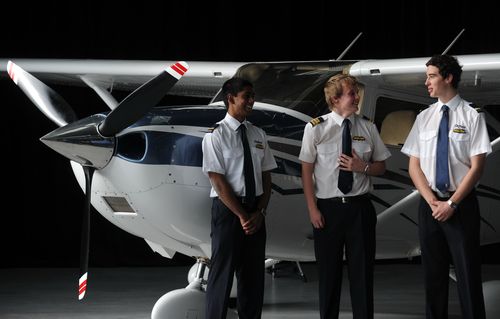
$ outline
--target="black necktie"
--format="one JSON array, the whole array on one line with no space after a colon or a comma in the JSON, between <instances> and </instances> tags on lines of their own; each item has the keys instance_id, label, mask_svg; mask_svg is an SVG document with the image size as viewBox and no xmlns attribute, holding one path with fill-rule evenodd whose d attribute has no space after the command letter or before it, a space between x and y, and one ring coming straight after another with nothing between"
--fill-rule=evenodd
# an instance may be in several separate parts
<instances>
[{"instance_id":1,"label":"black necktie","mask_svg":"<svg viewBox=\"0 0 500 319\"><path fill-rule=\"evenodd\" d=\"M343 123L342 144L342 153L349 156L352 156L352 141L350 131L350 123L349 119L344 119ZM352 171L348 171L340 170L338 180L338 187L345 195L351 191L353 183L353 175Z\"/></svg>"},{"instance_id":2,"label":"black necktie","mask_svg":"<svg viewBox=\"0 0 500 319\"><path fill-rule=\"evenodd\" d=\"M244 151L244 167L245 189L245 203L253 203L255 199L255 183L253 166L251 154L249 145L248 140L246 134L246 128L244 124L241 124L239 128L241 135L242 142Z\"/></svg>"},{"instance_id":3,"label":"black necktie","mask_svg":"<svg viewBox=\"0 0 500 319\"><path fill-rule=\"evenodd\" d=\"M448 145L449 119L448 106L443 104L442 109L442 116L439 127L437 144L436 161L436 186L442 193L446 193L450 184L448 165Z\"/></svg>"}]
</instances>

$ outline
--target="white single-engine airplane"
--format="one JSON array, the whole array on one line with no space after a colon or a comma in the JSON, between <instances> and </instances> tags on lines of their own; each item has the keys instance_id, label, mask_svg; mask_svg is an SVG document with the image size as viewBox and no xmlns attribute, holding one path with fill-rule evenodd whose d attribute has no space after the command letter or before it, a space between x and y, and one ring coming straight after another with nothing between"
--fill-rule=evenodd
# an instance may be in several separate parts
<instances>
[{"instance_id":1,"label":"white single-engine airplane","mask_svg":"<svg viewBox=\"0 0 500 319\"><path fill-rule=\"evenodd\" d=\"M377 259L410 258L420 254L417 230L417 206L419 195L408 176L408 158L399 152L418 111L433 102L428 96L424 84L427 57L385 60L242 63L203 62L175 63L160 61L61 60L19 59L10 62L0 61L2 67L41 111L60 127L41 138L44 143L69 159L76 177L87 198L81 249L81 274L79 295L82 299L86 288L90 204L109 221L127 232L143 238L153 250L171 259L176 252L197 258L198 270L190 276L190 283L186 288L169 292L158 300L152 312L152 318L184 318L188 310L204 317L203 281L210 256L210 182L201 169L202 161L201 140L210 127L224 117L225 109L218 92L223 81L235 75L247 78L255 84L256 100L250 120L266 131L278 168L272 172L273 189L267 220L268 237L266 253L268 265L280 260L297 261L314 261L312 231L302 190L299 154L304 125L312 119L329 111L323 93L323 85L328 78L342 71L355 76L363 83L359 113L373 119L392 154L386 164L387 174L375 178L372 198L377 210ZM463 97L481 107L485 115L493 151L488 157L485 172L477 188L481 209L481 244L500 243L500 171L500 54L457 55L463 69L460 91ZM87 85L99 95L112 111L77 120L71 106L41 81L72 85ZM170 88L169 94L184 96L214 97L209 105L154 107ZM134 91L121 102L115 101L110 89Z\"/></svg>"}]
</instances>

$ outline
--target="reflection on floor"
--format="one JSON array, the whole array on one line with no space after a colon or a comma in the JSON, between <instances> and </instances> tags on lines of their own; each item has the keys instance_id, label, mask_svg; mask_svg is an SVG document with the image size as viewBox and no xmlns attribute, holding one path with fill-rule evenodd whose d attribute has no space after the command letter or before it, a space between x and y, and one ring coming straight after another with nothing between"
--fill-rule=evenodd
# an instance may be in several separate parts
<instances>
[{"instance_id":1,"label":"reflection on floor","mask_svg":"<svg viewBox=\"0 0 500 319\"><path fill-rule=\"evenodd\" d=\"M151 310L157 299L169 290L186 287L189 266L162 268L91 268L89 274L89 284L85 300L81 303L77 299L78 269L58 268L24 268L0 269L0 318L4 319L87 318L145 318L150 318ZM376 318L424 318L424 301L421 266L413 264L377 264L375 268L375 304ZM319 318L317 295L317 277L315 263L300 264L308 281L303 281L293 271L279 270L274 277L267 273L263 319ZM341 304L341 318L353 318L350 310L349 287L345 270ZM461 318L455 283L450 281L450 299L449 306L450 318ZM483 265L483 281L500 279L500 265Z\"/></svg>"}]
</instances>

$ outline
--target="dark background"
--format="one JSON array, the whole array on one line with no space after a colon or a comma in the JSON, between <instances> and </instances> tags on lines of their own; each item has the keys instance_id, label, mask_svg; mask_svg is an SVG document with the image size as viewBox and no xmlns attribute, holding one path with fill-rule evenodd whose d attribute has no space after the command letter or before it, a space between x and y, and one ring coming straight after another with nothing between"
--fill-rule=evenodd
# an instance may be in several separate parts
<instances>
[{"instance_id":1,"label":"dark background","mask_svg":"<svg viewBox=\"0 0 500 319\"><path fill-rule=\"evenodd\" d=\"M369 59L423 57L442 52L462 29L467 30L448 53L455 54L500 53L498 11L484 1L365 1L306 1L298 4L287 1L268 1L263 4L252 1L184 1L157 2L141 1L130 5L126 2L50 1L34 4L19 3L2 4L0 58L57 58L216 61L270 61L335 59L360 31L364 33L344 59ZM2 167L4 186L0 219L2 267L61 266L78 266L81 214L84 198L70 169L68 161L42 144L38 139L56 127L24 95L12 82L4 77L0 80L2 120ZM170 261L152 252L144 241L119 229L94 212L92 218L90 266L170 265L191 262L189 257L178 256ZM80 117L108 109L89 89L53 87L74 107ZM499 262L498 245L484 248L485 262ZM164 103L206 103L204 99L181 99L170 96Z\"/></svg>"}]
</instances>

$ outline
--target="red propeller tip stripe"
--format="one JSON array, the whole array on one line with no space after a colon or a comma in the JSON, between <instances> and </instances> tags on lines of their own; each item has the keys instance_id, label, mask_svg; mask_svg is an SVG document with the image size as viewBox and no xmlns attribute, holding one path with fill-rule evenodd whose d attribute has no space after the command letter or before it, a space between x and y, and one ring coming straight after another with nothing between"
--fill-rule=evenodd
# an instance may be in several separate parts
<instances>
[{"instance_id":1,"label":"red propeller tip stripe","mask_svg":"<svg viewBox=\"0 0 500 319\"><path fill-rule=\"evenodd\" d=\"M8 61L7 67L7 71L9 76L15 83L17 86L17 79L15 70L16 66L16 64L11 61Z\"/></svg>"},{"instance_id":2,"label":"red propeller tip stripe","mask_svg":"<svg viewBox=\"0 0 500 319\"><path fill-rule=\"evenodd\" d=\"M87 273L86 273L80 277L79 282L79 300L81 300L84 298L87 286Z\"/></svg>"},{"instance_id":3,"label":"red propeller tip stripe","mask_svg":"<svg viewBox=\"0 0 500 319\"><path fill-rule=\"evenodd\" d=\"M169 74L173 76L177 79L180 79L185 73L188 69L188 65L187 63L183 61L180 61L172 65L166 70Z\"/></svg>"},{"instance_id":4,"label":"red propeller tip stripe","mask_svg":"<svg viewBox=\"0 0 500 319\"><path fill-rule=\"evenodd\" d=\"M178 63L174 64L174 66L180 68L183 73L187 72L188 69L182 64L184 62L176 62Z\"/></svg>"}]
</instances>

